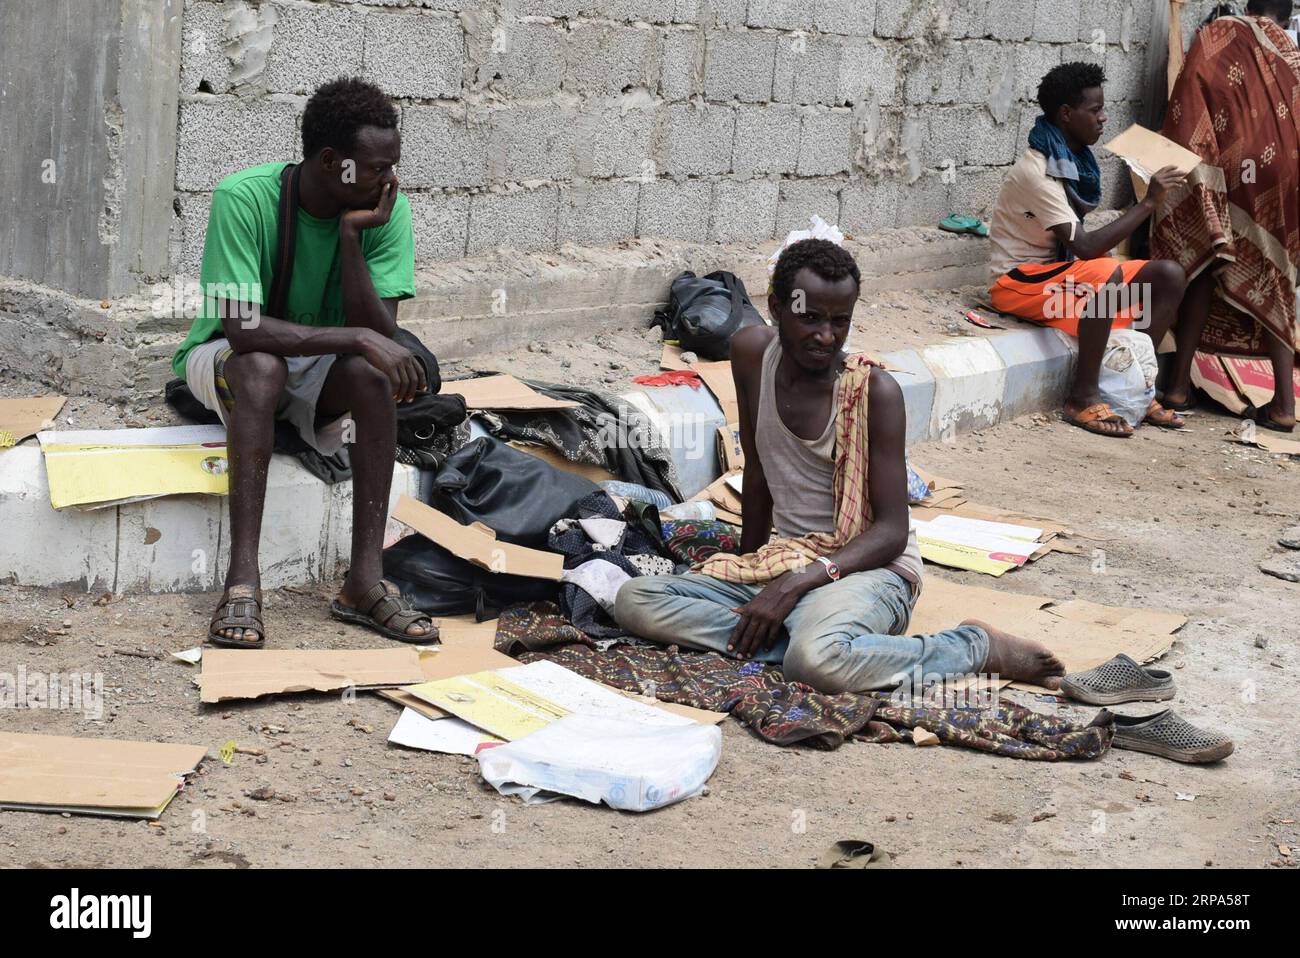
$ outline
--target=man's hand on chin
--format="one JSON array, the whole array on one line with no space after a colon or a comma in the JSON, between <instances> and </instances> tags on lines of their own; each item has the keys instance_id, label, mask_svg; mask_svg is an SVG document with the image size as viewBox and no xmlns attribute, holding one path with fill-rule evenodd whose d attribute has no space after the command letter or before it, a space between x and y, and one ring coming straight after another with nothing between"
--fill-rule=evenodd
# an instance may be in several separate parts
<instances>
[{"instance_id":1,"label":"man's hand on chin","mask_svg":"<svg viewBox=\"0 0 1300 958\"><path fill-rule=\"evenodd\" d=\"M741 617L729 641L728 651L740 658L750 658L771 648L780 638L785 620L803 595L818 583L816 571L790 571L771 581L750 602L733 610Z\"/></svg>"}]
</instances>

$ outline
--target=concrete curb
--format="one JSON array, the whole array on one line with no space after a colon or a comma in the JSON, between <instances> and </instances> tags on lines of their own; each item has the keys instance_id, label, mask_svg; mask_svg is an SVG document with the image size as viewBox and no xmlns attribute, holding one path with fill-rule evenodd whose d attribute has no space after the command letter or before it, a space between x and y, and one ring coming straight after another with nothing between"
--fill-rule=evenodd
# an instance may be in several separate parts
<instances>
[{"instance_id":1,"label":"concrete curb","mask_svg":"<svg viewBox=\"0 0 1300 958\"><path fill-rule=\"evenodd\" d=\"M0 453L0 525L7 533L0 541L0 581L15 585L74 588L86 592L144 593L217 591L222 585L228 560L228 500L213 496L177 496L92 511L52 509L40 446L33 442ZM1074 360L1074 341L1052 329L1031 329L988 338L972 338L884 355L903 389L908 417L907 443L954 436L1026 414L1056 408L1062 400ZM261 549L263 586L301 585L329 580L349 557L352 483L323 484L290 457L274 456L269 474ZM417 468L397 465L389 508L401 493L419 495L422 476Z\"/></svg>"}]
</instances>

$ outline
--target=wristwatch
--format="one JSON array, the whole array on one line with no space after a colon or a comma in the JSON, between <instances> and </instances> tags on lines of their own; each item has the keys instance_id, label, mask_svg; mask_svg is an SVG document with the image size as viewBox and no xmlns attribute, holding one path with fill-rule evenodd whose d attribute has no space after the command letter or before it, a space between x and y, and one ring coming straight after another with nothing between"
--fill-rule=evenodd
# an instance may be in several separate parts
<instances>
[{"instance_id":1,"label":"wristwatch","mask_svg":"<svg viewBox=\"0 0 1300 958\"><path fill-rule=\"evenodd\" d=\"M839 581L841 577L840 569L837 564L828 558L819 556L816 560L823 565L832 581Z\"/></svg>"}]
</instances>

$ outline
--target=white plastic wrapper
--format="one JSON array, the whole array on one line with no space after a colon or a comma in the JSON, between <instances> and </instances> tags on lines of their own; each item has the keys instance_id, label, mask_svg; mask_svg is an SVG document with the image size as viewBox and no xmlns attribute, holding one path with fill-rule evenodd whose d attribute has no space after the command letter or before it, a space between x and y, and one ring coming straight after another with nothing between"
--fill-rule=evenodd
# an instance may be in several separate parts
<instances>
[{"instance_id":1,"label":"white plastic wrapper","mask_svg":"<svg viewBox=\"0 0 1300 958\"><path fill-rule=\"evenodd\" d=\"M520 795L527 803L542 803L565 795L627 811L645 811L669 805L699 793L716 768L720 757L722 734L718 726L695 723L678 726L664 726L574 713L561 718L542 729L516 741L480 752L477 756L483 777L503 795Z\"/></svg>"},{"instance_id":2,"label":"white plastic wrapper","mask_svg":"<svg viewBox=\"0 0 1300 958\"><path fill-rule=\"evenodd\" d=\"M838 227L827 223L815 214L810 219L810 229L792 231L788 234L780 246L772 255L769 260L768 269L769 276L773 274L778 260L782 252L791 245L802 240L814 238L828 240L838 245L843 245L844 235Z\"/></svg>"}]
</instances>

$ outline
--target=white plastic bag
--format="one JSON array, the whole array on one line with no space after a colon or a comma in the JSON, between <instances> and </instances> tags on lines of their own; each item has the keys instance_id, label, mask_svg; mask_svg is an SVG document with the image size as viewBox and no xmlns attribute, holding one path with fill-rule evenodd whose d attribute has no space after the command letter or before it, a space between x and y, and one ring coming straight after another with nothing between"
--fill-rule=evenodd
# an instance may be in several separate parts
<instances>
[{"instance_id":1,"label":"white plastic bag","mask_svg":"<svg viewBox=\"0 0 1300 958\"><path fill-rule=\"evenodd\" d=\"M647 725L639 722L574 713L562 717L542 729L513 742L478 753L481 773L502 795L519 795L531 804L555 799L557 793L627 811L644 811L665 806L697 794L714 771L720 758L722 732L717 726L694 723L678 726Z\"/></svg>"},{"instance_id":2,"label":"white plastic bag","mask_svg":"<svg viewBox=\"0 0 1300 958\"><path fill-rule=\"evenodd\" d=\"M1111 331L1102 360L1099 379L1101 398L1132 427L1136 428L1143 420L1154 396L1157 365L1155 350L1150 337L1143 333L1129 328Z\"/></svg>"}]
</instances>

